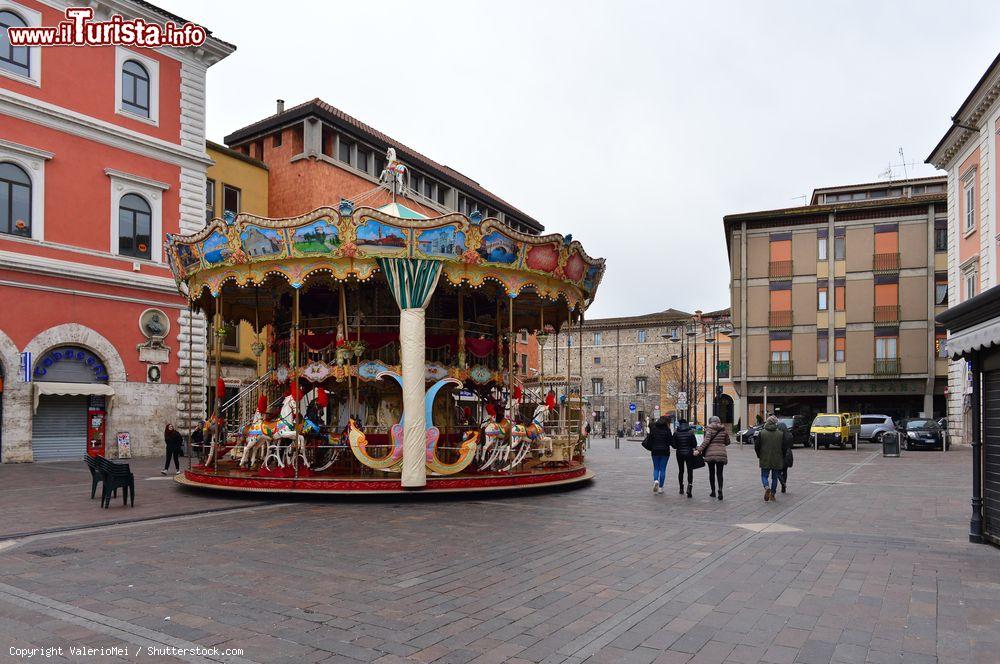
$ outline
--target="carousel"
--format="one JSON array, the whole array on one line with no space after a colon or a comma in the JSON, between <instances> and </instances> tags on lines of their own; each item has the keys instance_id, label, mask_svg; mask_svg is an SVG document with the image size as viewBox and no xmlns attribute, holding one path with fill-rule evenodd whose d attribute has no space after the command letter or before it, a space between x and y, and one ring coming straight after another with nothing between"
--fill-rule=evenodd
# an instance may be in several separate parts
<instances>
[{"instance_id":1,"label":"carousel","mask_svg":"<svg viewBox=\"0 0 1000 664\"><path fill-rule=\"evenodd\" d=\"M585 464L587 408L578 374L583 355L567 353L558 371L543 362L537 372L518 366L517 338L535 334L542 349L551 335L580 325L603 275L604 260L591 258L570 235L524 235L477 211L429 218L405 206L405 168L390 151L380 187L391 193L393 202L378 208L364 206L365 194L294 218L272 219L243 214L216 220L195 235L167 237L168 258L182 295L210 320L209 380L217 383L215 404L203 427L204 443L193 447L188 468L176 478L181 484L229 490L318 493L485 490L574 483L592 478ZM242 320L255 329L254 355L263 356L259 378L226 400L220 374L221 338Z\"/></svg>"}]
</instances>

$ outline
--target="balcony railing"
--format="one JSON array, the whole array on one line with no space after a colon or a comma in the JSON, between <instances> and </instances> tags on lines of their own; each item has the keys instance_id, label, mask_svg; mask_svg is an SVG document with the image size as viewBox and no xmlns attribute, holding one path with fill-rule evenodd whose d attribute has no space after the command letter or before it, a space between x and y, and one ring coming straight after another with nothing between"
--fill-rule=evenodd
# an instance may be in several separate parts
<instances>
[{"instance_id":1,"label":"balcony railing","mask_svg":"<svg viewBox=\"0 0 1000 664\"><path fill-rule=\"evenodd\" d=\"M878 253L874 254L873 263L873 271L876 273L891 273L898 272L900 268L900 254L898 253Z\"/></svg>"},{"instance_id":2,"label":"balcony railing","mask_svg":"<svg viewBox=\"0 0 1000 664\"><path fill-rule=\"evenodd\" d=\"M769 327L774 328L790 328L793 324L793 315L791 310L787 310L783 311L769 311Z\"/></svg>"},{"instance_id":3,"label":"balcony railing","mask_svg":"<svg viewBox=\"0 0 1000 664\"><path fill-rule=\"evenodd\" d=\"M793 262L790 260L786 260L782 261L769 261L769 279L790 279L793 274Z\"/></svg>"},{"instance_id":4,"label":"balcony railing","mask_svg":"<svg viewBox=\"0 0 1000 664\"><path fill-rule=\"evenodd\" d=\"M881 376L895 376L900 374L900 362L899 358L876 358L874 362L874 374Z\"/></svg>"},{"instance_id":5,"label":"balcony railing","mask_svg":"<svg viewBox=\"0 0 1000 664\"><path fill-rule=\"evenodd\" d=\"M768 375L772 377L789 377L793 375L793 371L792 362L787 360L781 361L773 361L769 361L768 371Z\"/></svg>"},{"instance_id":6,"label":"balcony railing","mask_svg":"<svg viewBox=\"0 0 1000 664\"><path fill-rule=\"evenodd\" d=\"M897 305L878 305L874 306L873 319L875 326L892 326L898 324L900 319L900 307Z\"/></svg>"}]
</instances>

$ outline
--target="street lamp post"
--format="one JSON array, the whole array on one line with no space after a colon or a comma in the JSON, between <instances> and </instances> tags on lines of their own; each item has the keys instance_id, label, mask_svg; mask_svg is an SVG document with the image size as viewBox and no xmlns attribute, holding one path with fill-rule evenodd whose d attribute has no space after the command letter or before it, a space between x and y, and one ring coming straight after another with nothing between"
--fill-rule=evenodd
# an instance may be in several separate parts
<instances>
[{"instance_id":1,"label":"street lamp post","mask_svg":"<svg viewBox=\"0 0 1000 664\"><path fill-rule=\"evenodd\" d=\"M712 345L713 366L712 377L712 416L718 416L718 397L717 382L718 378L717 371L718 361L717 363L718 347L716 340L717 327L713 324L706 331L705 342ZM707 346L706 348L706 364L707 362ZM706 400L706 413L707 411L707 398Z\"/></svg>"},{"instance_id":2,"label":"street lamp post","mask_svg":"<svg viewBox=\"0 0 1000 664\"><path fill-rule=\"evenodd\" d=\"M688 362L691 375L689 380L688 409L688 413L696 418L697 414L698 398L697 390L698 392L697 352L697 342L695 325L693 322L686 325L686 330L685 334L688 339L688 352L685 354L689 357ZM692 353L694 361L690 361Z\"/></svg>"}]
</instances>

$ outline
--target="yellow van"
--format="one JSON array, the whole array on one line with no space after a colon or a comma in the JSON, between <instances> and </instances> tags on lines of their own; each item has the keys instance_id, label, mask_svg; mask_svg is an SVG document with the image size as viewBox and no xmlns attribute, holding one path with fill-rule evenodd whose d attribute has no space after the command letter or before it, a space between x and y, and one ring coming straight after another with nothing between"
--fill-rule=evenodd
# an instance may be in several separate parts
<instances>
[{"instance_id":1,"label":"yellow van","mask_svg":"<svg viewBox=\"0 0 1000 664\"><path fill-rule=\"evenodd\" d=\"M831 414L821 413L816 416L811 425L810 432L815 447L829 448L832 443L842 449L852 441L860 429L860 414L854 413L835 413Z\"/></svg>"}]
</instances>

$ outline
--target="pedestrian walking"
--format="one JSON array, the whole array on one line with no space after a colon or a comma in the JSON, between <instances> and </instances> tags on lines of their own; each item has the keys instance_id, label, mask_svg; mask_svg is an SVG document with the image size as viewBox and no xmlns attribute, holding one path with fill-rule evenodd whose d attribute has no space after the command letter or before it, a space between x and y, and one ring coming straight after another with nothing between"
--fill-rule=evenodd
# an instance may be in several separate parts
<instances>
[{"instance_id":1,"label":"pedestrian walking","mask_svg":"<svg viewBox=\"0 0 1000 664\"><path fill-rule=\"evenodd\" d=\"M779 474L779 480L781 487L781 493L786 493L786 489L788 474L788 469L792 467L794 461L793 456L794 439L792 431L782 422L779 419L778 428L784 432L783 449L783 462L784 466Z\"/></svg>"},{"instance_id":2,"label":"pedestrian walking","mask_svg":"<svg viewBox=\"0 0 1000 664\"><path fill-rule=\"evenodd\" d=\"M784 466L784 453L786 449L786 441L785 432L778 428L777 420L773 415L768 417L763 428L757 436L754 446L755 452L759 460L759 465L761 472L761 481L765 490L764 497L765 502L776 499L776 490L780 474Z\"/></svg>"},{"instance_id":3,"label":"pedestrian walking","mask_svg":"<svg viewBox=\"0 0 1000 664\"><path fill-rule=\"evenodd\" d=\"M664 416L655 421L651 427L649 432L642 443L643 447L651 453L654 477L653 494L662 494L665 481L665 474L673 439L668 418Z\"/></svg>"},{"instance_id":4,"label":"pedestrian walking","mask_svg":"<svg viewBox=\"0 0 1000 664\"><path fill-rule=\"evenodd\" d=\"M679 494L685 494L684 479L685 468L687 473L687 487L686 494L688 498L692 498L692 491L694 463L694 452L697 446L697 439L687 420L680 419L674 432L672 445L676 451L676 456L678 467Z\"/></svg>"},{"instance_id":5,"label":"pedestrian walking","mask_svg":"<svg viewBox=\"0 0 1000 664\"><path fill-rule=\"evenodd\" d=\"M167 476L170 463L172 458L176 473L179 473L179 458L183 444L183 440L180 434L172 425L168 423L165 427L164 432L164 439L166 450L166 456L164 469L160 473Z\"/></svg>"},{"instance_id":6,"label":"pedestrian walking","mask_svg":"<svg viewBox=\"0 0 1000 664\"><path fill-rule=\"evenodd\" d=\"M713 416L709 418L703 441L694 452L696 456L700 455L707 464L711 491L710 496L723 500L724 468L728 461L726 448L730 443L730 437L728 432L718 416Z\"/></svg>"}]
</instances>

